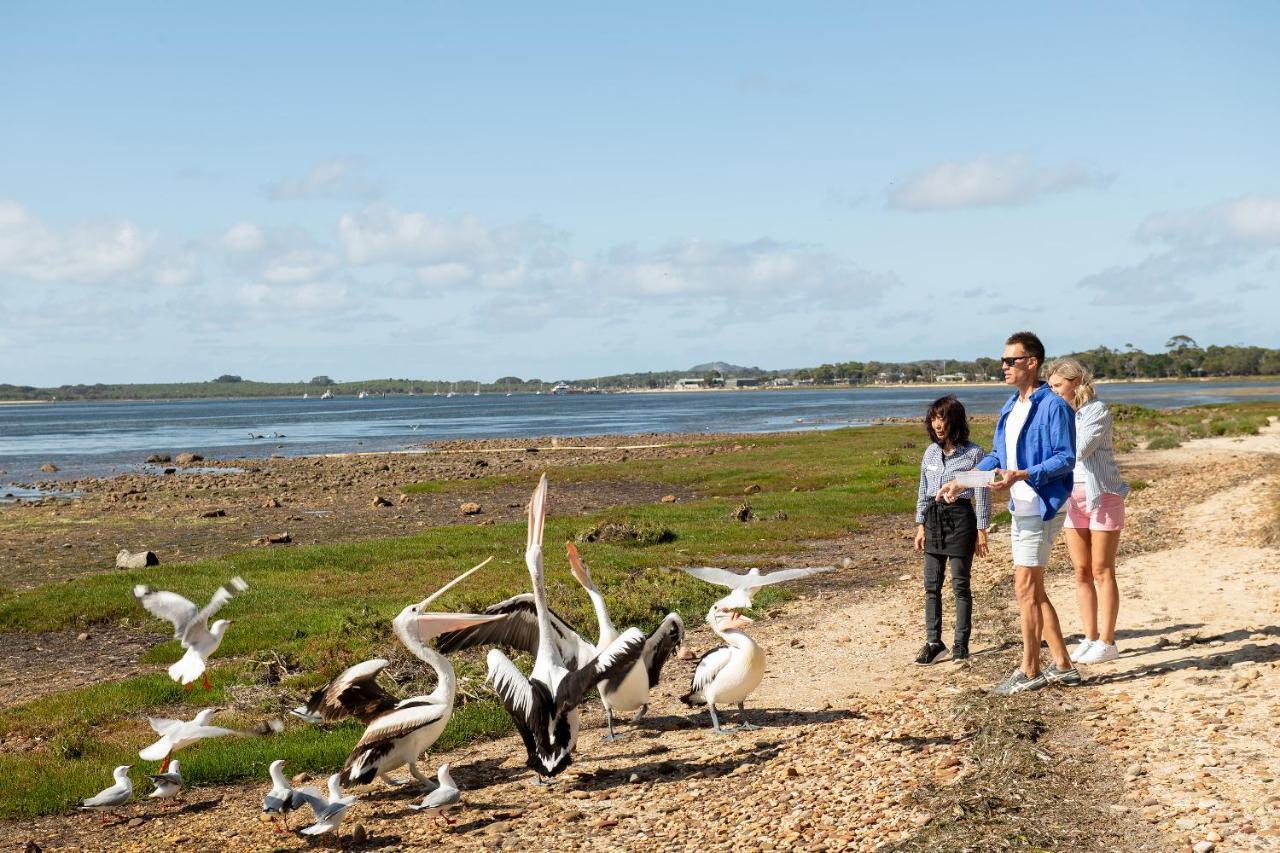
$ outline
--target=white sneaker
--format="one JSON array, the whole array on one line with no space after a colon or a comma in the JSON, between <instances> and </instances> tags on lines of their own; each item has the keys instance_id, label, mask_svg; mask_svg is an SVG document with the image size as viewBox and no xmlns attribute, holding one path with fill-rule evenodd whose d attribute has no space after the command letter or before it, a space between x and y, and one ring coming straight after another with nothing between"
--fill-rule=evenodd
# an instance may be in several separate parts
<instances>
[{"instance_id":1,"label":"white sneaker","mask_svg":"<svg viewBox=\"0 0 1280 853\"><path fill-rule=\"evenodd\" d=\"M1094 641L1089 649L1078 660L1079 663L1088 664L1095 664L1109 661L1117 659L1119 655L1117 646L1113 644L1108 644L1101 641Z\"/></svg>"},{"instance_id":2,"label":"white sneaker","mask_svg":"<svg viewBox=\"0 0 1280 853\"><path fill-rule=\"evenodd\" d=\"M1095 643L1100 644L1100 641L1095 641L1085 638L1077 645L1073 648L1069 654L1069 659L1073 662L1081 662L1084 657L1089 654Z\"/></svg>"}]
</instances>

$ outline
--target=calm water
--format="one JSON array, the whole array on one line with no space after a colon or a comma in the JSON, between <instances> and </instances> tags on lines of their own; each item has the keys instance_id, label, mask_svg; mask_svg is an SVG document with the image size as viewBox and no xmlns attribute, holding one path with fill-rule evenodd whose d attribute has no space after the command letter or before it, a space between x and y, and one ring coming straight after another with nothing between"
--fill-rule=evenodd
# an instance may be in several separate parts
<instances>
[{"instance_id":1,"label":"calm water","mask_svg":"<svg viewBox=\"0 0 1280 853\"><path fill-rule=\"evenodd\" d=\"M60 466L59 478L138 469L149 453L191 451L218 458L397 449L441 439L595 435L658 432L760 432L823 429L868 423L883 417L918 417L941 392L936 388L861 388L786 392L662 393L555 396L526 394L441 397L219 400L215 401L68 403L0 406L0 484L50 478L37 469L48 461ZM1220 382L1110 384L1102 387L1104 399L1164 408L1243 399L1280 400L1280 385ZM1009 393L1003 386L955 389L971 413L996 413Z\"/></svg>"}]
</instances>

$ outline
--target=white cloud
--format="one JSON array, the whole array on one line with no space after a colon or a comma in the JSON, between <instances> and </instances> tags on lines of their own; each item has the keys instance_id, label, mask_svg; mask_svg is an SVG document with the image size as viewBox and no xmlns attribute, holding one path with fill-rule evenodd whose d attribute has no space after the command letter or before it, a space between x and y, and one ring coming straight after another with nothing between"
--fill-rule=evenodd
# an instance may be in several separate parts
<instances>
[{"instance_id":1,"label":"white cloud","mask_svg":"<svg viewBox=\"0 0 1280 853\"><path fill-rule=\"evenodd\" d=\"M285 178L265 186L263 191L267 198L277 201L298 200L312 198L351 199L369 199L377 197L380 193L377 187L359 177L353 163L345 159L338 158L313 166L302 178Z\"/></svg>"},{"instance_id":2,"label":"white cloud","mask_svg":"<svg viewBox=\"0 0 1280 853\"><path fill-rule=\"evenodd\" d=\"M1186 247L1218 245L1237 245L1243 248L1263 248L1280 245L1280 196L1249 195L1190 210L1156 213L1148 217L1138 228L1137 237L1142 242L1158 241Z\"/></svg>"},{"instance_id":3,"label":"white cloud","mask_svg":"<svg viewBox=\"0 0 1280 853\"><path fill-rule=\"evenodd\" d=\"M224 247L231 252L242 253L254 252L258 251L263 247L265 240L262 230L257 225L247 222L241 222L232 226L222 235L221 242Z\"/></svg>"},{"instance_id":4,"label":"white cloud","mask_svg":"<svg viewBox=\"0 0 1280 853\"><path fill-rule=\"evenodd\" d=\"M964 161L943 161L907 178L889 192L889 207L913 211L949 210L966 208L1025 205L1048 195L1086 187L1103 187L1110 184L1114 177L1091 172L1079 165L1049 166L1035 164L1027 156L985 157Z\"/></svg>"},{"instance_id":5,"label":"white cloud","mask_svg":"<svg viewBox=\"0 0 1280 853\"><path fill-rule=\"evenodd\" d=\"M84 223L59 231L49 226L20 203L0 199L0 273L38 281L77 283L96 283L138 270L147 259L155 237L130 221L124 220Z\"/></svg>"},{"instance_id":6,"label":"white cloud","mask_svg":"<svg viewBox=\"0 0 1280 853\"><path fill-rule=\"evenodd\" d=\"M240 285L231 291L232 301L246 307L258 309L275 309L304 312L327 312L343 307L347 302L351 290L346 284L327 282L309 282L304 284L288 286L273 286L268 284L256 283Z\"/></svg>"}]
</instances>

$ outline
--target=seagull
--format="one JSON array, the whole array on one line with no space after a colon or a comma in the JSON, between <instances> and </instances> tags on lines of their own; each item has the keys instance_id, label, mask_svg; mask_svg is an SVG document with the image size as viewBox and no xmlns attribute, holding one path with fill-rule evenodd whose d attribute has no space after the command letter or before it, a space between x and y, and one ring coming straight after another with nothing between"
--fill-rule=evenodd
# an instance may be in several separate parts
<instances>
[{"instance_id":1,"label":"seagull","mask_svg":"<svg viewBox=\"0 0 1280 853\"><path fill-rule=\"evenodd\" d=\"M296 792L313 810L316 822L300 831L304 834L316 836L334 832L345 818L350 808L358 799L355 795L344 796L341 786L340 773L333 773L328 780L328 797L313 793L315 789L304 789Z\"/></svg>"},{"instance_id":2,"label":"seagull","mask_svg":"<svg viewBox=\"0 0 1280 853\"><path fill-rule=\"evenodd\" d=\"M269 772L273 785L263 801L263 813L278 816L283 822L284 829L288 829L288 814L302 807L307 801L304 795L310 795L318 798L322 796L319 790L313 787L294 789L282 772L286 762L282 759L278 759L269 764ZM281 823L275 823L275 832L282 832Z\"/></svg>"},{"instance_id":3,"label":"seagull","mask_svg":"<svg viewBox=\"0 0 1280 853\"><path fill-rule=\"evenodd\" d=\"M780 570L761 575L759 568L751 568L741 575L725 569L709 567L681 567L682 571L698 579L731 589L731 593L714 604L722 612L731 611L740 615L742 610L749 609L756 591L765 586L807 577L813 574L834 571L836 566L824 566Z\"/></svg>"},{"instance_id":4,"label":"seagull","mask_svg":"<svg viewBox=\"0 0 1280 853\"><path fill-rule=\"evenodd\" d=\"M148 797L158 799L170 799L175 801L181 789L182 781L179 760L170 761L168 771L148 776L156 787Z\"/></svg>"},{"instance_id":5,"label":"seagull","mask_svg":"<svg viewBox=\"0 0 1280 853\"><path fill-rule=\"evenodd\" d=\"M379 657L354 665L312 694L307 704L292 712L303 719L333 721L353 716L366 723L366 730L346 760L341 771L342 784L369 784L376 776L393 785L399 784L386 774L406 764L413 778L428 788L434 783L417 768L417 759L441 736L452 714L457 681L453 667L445 657L428 645L432 637L502 618L494 615L426 612L430 604L455 585L490 562L491 557L450 582L422 601L405 607L392 622L393 631L406 649L436 670L437 686L432 693L398 700L376 684L376 676L389 662Z\"/></svg>"},{"instance_id":6,"label":"seagull","mask_svg":"<svg viewBox=\"0 0 1280 853\"><path fill-rule=\"evenodd\" d=\"M227 736L249 737L283 730L283 723L278 720L272 720L253 730L235 730L210 725L210 719L222 708L206 708L197 713L191 721L148 717L149 724L160 737L157 741L139 751L139 756L146 761L162 761L160 772L167 773L172 753L205 739Z\"/></svg>"},{"instance_id":7,"label":"seagull","mask_svg":"<svg viewBox=\"0 0 1280 853\"><path fill-rule=\"evenodd\" d=\"M454 824L453 820L448 819L447 812L452 809L461 805L461 793L450 774L450 763L443 763L438 770L438 787L424 798L420 804L410 806L413 810L426 811L428 815L434 816L437 822L444 820L446 824Z\"/></svg>"},{"instance_id":8,"label":"seagull","mask_svg":"<svg viewBox=\"0 0 1280 853\"><path fill-rule=\"evenodd\" d=\"M713 730L718 734L726 734L720 727L715 705L737 703L740 717L739 730L751 731L760 727L746 723L744 701L759 685L764 675L765 657L759 646L741 630L752 623L752 619L733 612L723 612L714 603L706 614L711 630L727 643L707 653L699 661L691 680L690 691L679 699L689 706L705 704L709 707Z\"/></svg>"},{"instance_id":9,"label":"seagull","mask_svg":"<svg viewBox=\"0 0 1280 853\"><path fill-rule=\"evenodd\" d=\"M144 584L134 586L133 594L145 609L156 617L169 621L174 625L174 636L186 651L182 658L169 667L169 675L173 680L190 688L196 679L203 677L203 685L206 690L211 689L206 670L207 660L218 648L231 621L220 619L209 625L208 620L236 595L248 589L247 583L237 575L230 582L233 591L228 591L226 587L219 587L203 610L197 610L195 604L178 594L167 591L153 591Z\"/></svg>"},{"instance_id":10,"label":"seagull","mask_svg":"<svg viewBox=\"0 0 1280 853\"><path fill-rule=\"evenodd\" d=\"M532 581L536 626L536 656L531 674L527 678L500 649L489 650L487 678L521 734L527 752L527 766L537 774L539 785L563 771L571 762L580 723L579 705L593 685L603 680L619 680L642 655L646 638L637 628L628 628L600 654L580 637L565 636L554 621L546 601L542 549L546 507L547 479L543 474L530 502L525 560ZM515 622L507 629L514 634L530 631L527 625Z\"/></svg>"},{"instance_id":11,"label":"seagull","mask_svg":"<svg viewBox=\"0 0 1280 853\"><path fill-rule=\"evenodd\" d=\"M133 785L128 773L133 765L122 765L116 767L112 773L116 783L106 788L93 797L83 800L78 808L99 811L101 824L106 822L105 811L114 810L128 803L131 797Z\"/></svg>"}]
</instances>

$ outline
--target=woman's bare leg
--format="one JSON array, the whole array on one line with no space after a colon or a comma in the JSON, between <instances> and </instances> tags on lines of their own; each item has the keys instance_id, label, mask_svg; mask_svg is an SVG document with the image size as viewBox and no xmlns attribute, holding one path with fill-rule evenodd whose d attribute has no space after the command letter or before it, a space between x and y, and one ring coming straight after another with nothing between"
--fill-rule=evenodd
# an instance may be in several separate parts
<instances>
[{"instance_id":1,"label":"woman's bare leg","mask_svg":"<svg viewBox=\"0 0 1280 853\"><path fill-rule=\"evenodd\" d=\"M1099 637L1098 612L1099 604L1092 564L1091 530L1077 528L1064 528L1064 534L1070 558L1075 570L1076 594L1083 631L1087 639L1096 641Z\"/></svg>"},{"instance_id":2,"label":"woman's bare leg","mask_svg":"<svg viewBox=\"0 0 1280 853\"><path fill-rule=\"evenodd\" d=\"M1115 631L1119 606L1119 596L1115 570L1120 531L1091 531L1091 568L1097 594L1095 623L1100 622L1098 628L1102 642L1109 644L1115 644Z\"/></svg>"}]
</instances>

